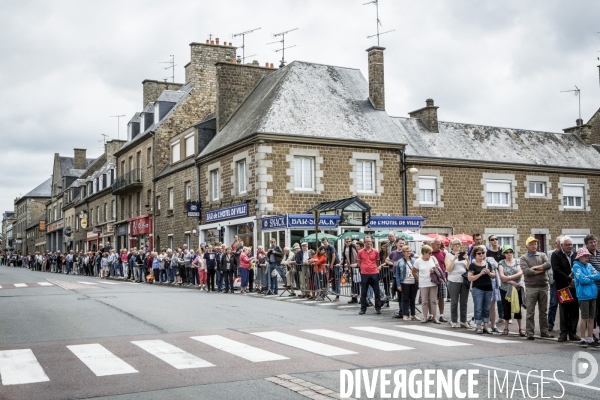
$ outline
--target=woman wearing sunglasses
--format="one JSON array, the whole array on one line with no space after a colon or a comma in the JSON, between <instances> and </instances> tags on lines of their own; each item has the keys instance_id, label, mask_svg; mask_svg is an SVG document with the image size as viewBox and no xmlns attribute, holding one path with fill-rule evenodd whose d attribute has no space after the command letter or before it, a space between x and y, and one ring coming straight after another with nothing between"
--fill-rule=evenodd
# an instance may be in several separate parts
<instances>
[{"instance_id":1,"label":"woman wearing sunglasses","mask_svg":"<svg viewBox=\"0 0 600 400\"><path fill-rule=\"evenodd\" d=\"M486 248L482 245L478 245L471 250L475 257L469 266L468 271L468 279L472 284L472 292L474 307L474 317L476 325L476 333L480 334L485 333L492 333L489 328L490 316L490 307L493 289L491 279L495 279L496 275L489 264L486 259Z\"/></svg>"},{"instance_id":2,"label":"woman wearing sunglasses","mask_svg":"<svg viewBox=\"0 0 600 400\"><path fill-rule=\"evenodd\" d=\"M514 251L510 245L505 245L502 249L502 253L505 258L499 262L499 274L502 282L500 288L504 315L503 316L505 326L502 335L508 335L509 331L509 321L511 318L511 302L505 299L510 290L517 290L520 308L522 305L522 290L519 284L523 274L518 260L514 259ZM522 327L522 316L519 309L519 313L514 313L514 319L517 321L519 330L519 335L525 338L526 334Z\"/></svg>"}]
</instances>

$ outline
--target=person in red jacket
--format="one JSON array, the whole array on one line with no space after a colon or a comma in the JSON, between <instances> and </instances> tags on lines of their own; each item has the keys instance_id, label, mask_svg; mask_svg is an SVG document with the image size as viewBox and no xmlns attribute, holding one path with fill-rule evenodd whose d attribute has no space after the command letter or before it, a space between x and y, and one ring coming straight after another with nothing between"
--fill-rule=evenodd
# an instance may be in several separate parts
<instances>
[{"instance_id":1,"label":"person in red jacket","mask_svg":"<svg viewBox=\"0 0 600 400\"><path fill-rule=\"evenodd\" d=\"M324 246L320 246L317 253L310 261L310 263L313 267L313 271L315 278L315 288L316 292L313 292L311 298L315 299L318 301L322 301L327 290L327 281L326 277L327 265L327 260L326 251Z\"/></svg>"}]
</instances>

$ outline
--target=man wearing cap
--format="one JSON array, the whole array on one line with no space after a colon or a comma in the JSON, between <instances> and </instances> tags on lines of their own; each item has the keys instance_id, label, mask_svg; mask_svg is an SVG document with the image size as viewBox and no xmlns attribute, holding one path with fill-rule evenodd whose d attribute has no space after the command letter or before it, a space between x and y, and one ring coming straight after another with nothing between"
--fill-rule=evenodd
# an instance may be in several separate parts
<instances>
[{"instance_id":1,"label":"man wearing cap","mask_svg":"<svg viewBox=\"0 0 600 400\"><path fill-rule=\"evenodd\" d=\"M284 288L290 291L289 297L296 296L294 289L295 289L295 275L296 277L295 268L295 260L294 253L289 251L291 250L287 247L284 247L284 252L281 264L284 269L285 267L286 273L285 273L287 284ZM296 242L293 247L295 253L300 247Z\"/></svg>"},{"instance_id":2,"label":"man wearing cap","mask_svg":"<svg viewBox=\"0 0 600 400\"><path fill-rule=\"evenodd\" d=\"M526 306L527 304L526 331L529 340L534 340L535 322L535 310L537 304L539 313L540 338L553 338L554 336L548 333L548 320L547 316L548 310L549 282L547 271L551 269L551 264L545 253L537 252L538 240L533 237L529 237L526 241L526 245L528 252L520 258L520 264L524 274L524 278L526 289Z\"/></svg>"},{"instance_id":3,"label":"man wearing cap","mask_svg":"<svg viewBox=\"0 0 600 400\"><path fill-rule=\"evenodd\" d=\"M557 341L562 342L567 341L567 335L569 340L574 341L579 341L580 339L577 335L577 328L579 320L579 309L574 282L572 277L572 268L574 260L574 256L572 239L568 236L563 236L560 241L561 250L552 253L551 260L553 275L557 291L567 288L574 299L572 302L559 304L560 326L560 335Z\"/></svg>"},{"instance_id":4,"label":"man wearing cap","mask_svg":"<svg viewBox=\"0 0 600 400\"><path fill-rule=\"evenodd\" d=\"M304 242L300 245L300 250L296 251L295 255L295 259L296 267L299 273L300 287L301 293L300 298L305 298L309 296L309 290L310 267L309 262L310 258L308 250L308 243Z\"/></svg>"}]
</instances>

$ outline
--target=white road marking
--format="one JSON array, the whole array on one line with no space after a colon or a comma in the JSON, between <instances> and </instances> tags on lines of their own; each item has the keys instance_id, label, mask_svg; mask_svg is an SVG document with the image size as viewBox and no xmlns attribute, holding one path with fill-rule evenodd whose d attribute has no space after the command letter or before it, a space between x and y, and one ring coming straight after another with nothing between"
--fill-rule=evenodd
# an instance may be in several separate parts
<instances>
[{"instance_id":1,"label":"white road marking","mask_svg":"<svg viewBox=\"0 0 600 400\"><path fill-rule=\"evenodd\" d=\"M267 332L261 332L251 333L254 335L279 343L324 356L334 356L341 355L356 354L356 352L329 345L298 337L275 331L269 331Z\"/></svg>"},{"instance_id":2,"label":"white road marking","mask_svg":"<svg viewBox=\"0 0 600 400\"><path fill-rule=\"evenodd\" d=\"M310 300L303 303L304 304L316 303L316 301L314 300Z\"/></svg>"},{"instance_id":3,"label":"white road marking","mask_svg":"<svg viewBox=\"0 0 600 400\"><path fill-rule=\"evenodd\" d=\"M23 283L15 283L14 285L15 289L17 287L27 287L27 284Z\"/></svg>"},{"instance_id":4,"label":"white road marking","mask_svg":"<svg viewBox=\"0 0 600 400\"><path fill-rule=\"evenodd\" d=\"M340 309L353 308L359 308L358 304L357 306L352 305L348 305L346 306L341 306L337 307Z\"/></svg>"},{"instance_id":5,"label":"white road marking","mask_svg":"<svg viewBox=\"0 0 600 400\"><path fill-rule=\"evenodd\" d=\"M21 349L17 350L10 350L0 351L0 376L2 381L2 385L7 386L7 385L24 384L41 382L45 382L50 380L37 360L31 349Z\"/></svg>"},{"instance_id":6,"label":"white road marking","mask_svg":"<svg viewBox=\"0 0 600 400\"><path fill-rule=\"evenodd\" d=\"M413 348L383 341L337 332L325 329L316 329L312 330L302 330L305 332L329 338L343 341L380 350L387 351L412 350Z\"/></svg>"},{"instance_id":7,"label":"white road marking","mask_svg":"<svg viewBox=\"0 0 600 400\"><path fill-rule=\"evenodd\" d=\"M545 377L527 372L515 371L494 367L481 364L473 363L468 364L489 369L518 374L529 376L527 377L539 378L542 380L548 376ZM566 384L584 388L597 391L600 391L600 387L592 386L574 382L557 379L553 379L545 382L550 382L554 381L559 382Z\"/></svg>"},{"instance_id":8,"label":"white road marking","mask_svg":"<svg viewBox=\"0 0 600 400\"><path fill-rule=\"evenodd\" d=\"M207 336L200 336L190 337L193 339L218 349L243 358L250 361L257 362L283 360L288 359L288 357L283 356L267 351L263 349L247 345L227 338L219 335L209 335Z\"/></svg>"},{"instance_id":9,"label":"white road marking","mask_svg":"<svg viewBox=\"0 0 600 400\"><path fill-rule=\"evenodd\" d=\"M407 329L449 336L462 338L486 342L490 343L507 344L518 344L522 342L517 341L505 340L492 337L492 335L481 335L464 333L444 330L435 328L420 326L406 326L396 325L397 327Z\"/></svg>"},{"instance_id":10,"label":"white road marking","mask_svg":"<svg viewBox=\"0 0 600 400\"><path fill-rule=\"evenodd\" d=\"M0 286L0 289L2 289L2 286Z\"/></svg>"},{"instance_id":11,"label":"white road marking","mask_svg":"<svg viewBox=\"0 0 600 400\"><path fill-rule=\"evenodd\" d=\"M51 283L49 282L38 282L38 285L43 286L55 286Z\"/></svg>"},{"instance_id":12,"label":"white road marking","mask_svg":"<svg viewBox=\"0 0 600 400\"><path fill-rule=\"evenodd\" d=\"M117 285L120 283L112 282L103 281L99 282L99 283L111 285Z\"/></svg>"},{"instance_id":13,"label":"white road marking","mask_svg":"<svg viewBox=\"0 0 600 400\"><path fill-rule=\"evenodd\" d=\"M436 338L419 335L387 329L375 327L353 327L350 329L354 329L374 333L391 336L413 341L422 342L429 344L447 347L464 346L470 346L471 344Z\"/></svg>"},{"instance_id":14,"label":"white road marking","mask_svg":"<svg viewBox=\"0 0 600 400\"><path fill-rule=\"evenodd\" d=\"M78 282L81 284L92 285L96 285L96 283L88 282Z\"/></svg>"},{"instance_id":15,"label":"white road marking","mask_svg":"<svg viewBox=\"0 0 600 400\"><path fill-rule=\"evenodd\" d=\"M132 341L131 343L139 347L174 367L177 369L185 369L211 367L215 365L181 349L162 340L145 340L143 341Z\"/></svg>"},{"instance_id":16,"label":"white road marking","mask_svg":"<svg viewBox=\"0 0 600 400\"><path fill-rule=\"evenodd\" d=\"M287 301L292 302L302 301L306 301L308 299L302 298L288 298Z\"/></svg>"},{"instance_id":17,"label":"white road marking","mask_svg":"<svg viewBox=\"0 0 600 400\"><path fill-rule=\"evenodd\" d=\"M106 376L133 373L137 373L138 371L121 359L116 356L107 349L101 345L96 343L97 344L73 345L66 347L71 351L97 376Z\"/></svg>"},{"instance_id":18,"label":"white road marking","mask_svg":"<svg viewBox=\"0 0 600 400\"><path fill-rule=\"evenodd\" d=\"M332 302L329 302L325 303L320 303L317 305L322 306L327 306L336 305L336 303Z\"/></svg>"}]
</instances>

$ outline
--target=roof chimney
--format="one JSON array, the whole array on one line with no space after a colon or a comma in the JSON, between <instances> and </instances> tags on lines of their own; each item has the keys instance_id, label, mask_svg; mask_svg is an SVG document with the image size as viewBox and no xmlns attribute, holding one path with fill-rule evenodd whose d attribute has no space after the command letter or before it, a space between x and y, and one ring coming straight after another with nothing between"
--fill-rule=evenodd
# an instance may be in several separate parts
<instances>
[{"instance_id":1,"label":"roof chimney","mask_svg":"<svg viewBox=\"0 0 600 400\"><path fill-rule=\"evenodd\" d=\"M73 168L76 169L85 170L87 167L86 153L86 149L74 149L74 164Z\"/></svg>"},{"instance_id":2,"label":"roof chimney","mask_svg":"<svg viewBox=\"0 0 600 400\"><path fill-rule=\"evenodd\" d=\"M374 46L366 50L368 53L368 68L369 90L369 98L375 109L385 110L385 98L384 75L384 59L383 55L384 47Z\"/></svg>"},{"instance_id":3,"label":"roof chimney","mask_svg":"<svg viewBox=\"0 0 600 400\"><path fill-rule=\"evenodd\" d=\"M439 132L437 112L438 107L434 105L434 100L430 98L426 100L426 107L408 113L411 118L419 118L428 128L432 132Z\"/></svg>"}]
</instances>

